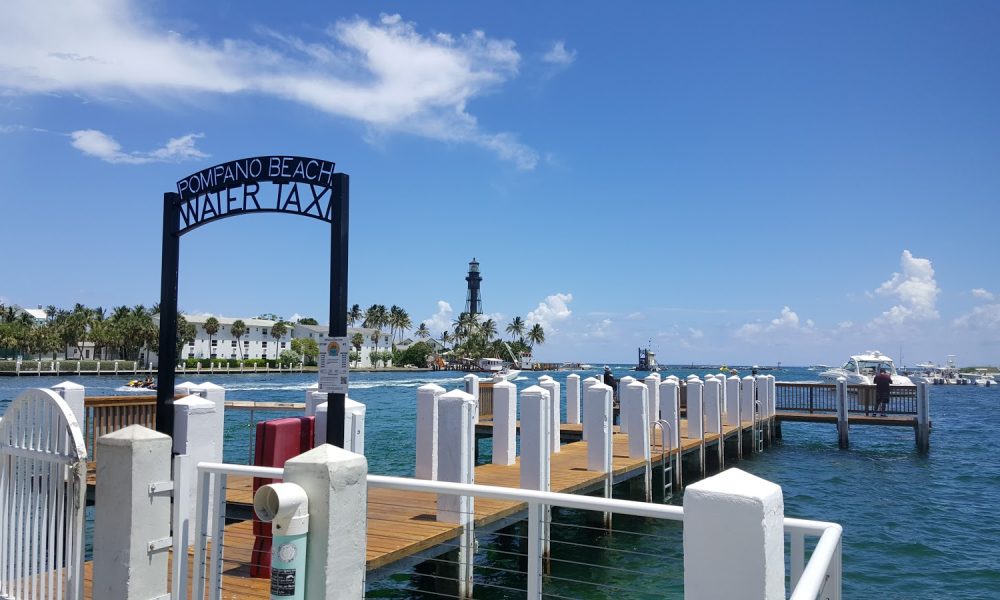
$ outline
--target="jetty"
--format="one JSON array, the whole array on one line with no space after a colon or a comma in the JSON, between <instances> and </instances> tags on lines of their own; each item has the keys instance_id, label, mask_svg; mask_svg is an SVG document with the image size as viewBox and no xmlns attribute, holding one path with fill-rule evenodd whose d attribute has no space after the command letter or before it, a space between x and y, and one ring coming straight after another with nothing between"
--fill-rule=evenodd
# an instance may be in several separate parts
<instances>
[{"instance_id":1,"label":"jetty","mask_svg":"<svg viewBox=\"0 0 1000 600\"><path fill-rule=\"evenodd\" d=\"M590 527L614 533L613 513L672 520L683 519L683 509L662 503L696 481L761 451L780 436L779 386L772 377L709 377L625 379L618 391L617 418L611 387L571 374L563 387L548 376L519 393L513 384L485 382L468 374L462 390L446 391L430 383L417 391L417 434L416 479L369 476L361 510L364 581L374 584L400 572L421 572L433 579L438 593L456 586L460 597L495 580L472 575L490 567L472 561L481 535L512 542L527 558L525 590L533 599L550 577L558 584L561 555L548 547L559 542L547 532L565 526L552 516L552 506L588 511L595 519ZM276 465L226 465L221 463L221 444L214 444L225 410L249 408L241 401L227 399L224 388L210 384L181 384L175 391L175 438L155 433L155 400L151 397L85 397L83 387L69 382L34 394L33 402L49 403L77 419L66 418L65 428L79 441L63 461L79 465L84 492L95 504L98 531L102 520L136 510L167 510L169 518L144 516L142 523L173 523L172 529L153 534L142 528L130 535L149 535L148 553L162 555L164 573L170 571L172 598L199 597L204 589L211 598L263 598L269 595L270 528L253 519L253 492L268 481L296 481L292 464L325 448L316 432L325 433L326 395L309 389L304 403L274 402L273 410L302 409L306 416L283 420L310 424L311 440L296 429L294 452ZM834 585L839 595L839 525L784 519L784 532L791 535L792 585ZM81 563L78 578L86 598L107 597L92 584L103 579L99 546L107 541L95 539L94 562ZM363 454L364 407L348 404L344 448ZM102 481L109 476L120 492L122 472L148 481L139 497L118 497ZM122 449L156 443L175 456L141 469L133 462L147 455ZM482 437L493 438L489 461L476 454ZM27 458L29 449L8 450L0 443L0 454ZM555 570L543 578L540 570L543 558ZM806 537L818 537L820 543L807 553ZM814 390L812 415L823 416ZM12 507L15 512L33 504L21 500ZM698 528L685 519L684 536ZM17 399L15 412L33 404Z\"/></svg>"}]
</instances>

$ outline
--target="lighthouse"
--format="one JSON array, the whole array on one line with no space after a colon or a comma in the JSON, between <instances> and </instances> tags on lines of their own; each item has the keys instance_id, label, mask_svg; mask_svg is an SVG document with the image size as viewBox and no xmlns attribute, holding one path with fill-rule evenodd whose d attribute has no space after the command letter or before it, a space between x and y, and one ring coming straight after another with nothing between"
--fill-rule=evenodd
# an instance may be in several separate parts
<instances>
[{"instance_id":1,"label":"lighthouse","mask_svg":"<svg viewBox=\"0 0 1000 600\"><path fill-rule=\"evenodd\" d=\"M474 258L469 264L469 270L466 278L467 284L467 296L465 310L466 313L475 314L482 314L482 303L480 293L480 284L482 280L479 268L479 264Z\"/></svg>"}]
</instances>

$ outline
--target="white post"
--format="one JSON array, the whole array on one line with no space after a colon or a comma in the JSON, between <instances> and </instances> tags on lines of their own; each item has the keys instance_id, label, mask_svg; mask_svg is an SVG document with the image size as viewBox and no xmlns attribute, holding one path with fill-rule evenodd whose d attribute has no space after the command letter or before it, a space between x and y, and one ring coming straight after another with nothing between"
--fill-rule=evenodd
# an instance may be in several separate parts
<instances>
[{"instance_id":1,"label":"white post","mask_svg":"<svg viewBox=\"0 0 1000 600\"><path fill-rule=\"evenodd\" d=\"M627 421L625 417L626 411L628 416L629 439L628 444L630 458L640 458L649 459L649 449L648 410L647 385L642 382L634 381L623 389L620 401L623 416L622 420L623 424Z\"/></svg>"},{"instance_id":2,"label":"white post","mask_svg":"<svg viewBox=\"0 0 1000 600\"><path fill-rule=\"evenodd\" d=\"M299 485L306 493L309 503L309 531L306 555L305 598L361 598L365 591L367 527L367 462L364 456L327 444L323 445L288 460L284 467L284 481Z\"/></svg>"},{"instance_id":3,"label":"white post","mask_svg":"<svg viewBox=\"0 0 1000 600\"><path fill-rule=\"evenodd\" d=\"M687 437L699 441L699 461L702 478L706 471L705 458L704 425L703 382L696 377L688 377L686 394L687 400Z\"/></svg>"},{"instance_id":4,"label":"white post","mask_svg":"<svg viewBox=\"0 0 1000 600\"><path fill-rule=\"evenodd\" d=\"M670 376L661 383L659 392L660 398L660 414L659 418L670 423L671 429L671 440L670 445L675 449L679 448L680 440L680 418L679 395L679 381L676 377Z\"/></svg>"},{"instance_id":5,"label":"white post","mask_svg":"<svg viewBox=\"0 0 1000 600\"><path fill-rule=\"evenodd\" d=\"M85 414L85 387L70 381L65 381L52 387L53 390L60 394L71 410L76 418L81 429L83 431L86 423Z\"/></svg>"},{"instance_id":6,"label":"white post","mask_svg":"<svg viewBox=\"0 0 1000 600\"><path fill-rule=\"evenodd\" d=\"M210 382L205 382L196 386L194 393L211 402L215 405L215 420L213 433L215 437L215 448L216 452L215 456L212 460L219 463L223 462L223 451L225 424L225 400L226 392L224 388Z\"/></svg>"},{"instance_id":7,"label":"white post","mask_svg":"<svg viewBox=\"0 0 1000 600\"><path fill-rule=\"evenodd\" d=\"M722 381L714 376L708 376L704 382L703 399L705 410L705 429L707 433L718 434L717 459L718 457L719 470L722 470L724 462L724 434L722 424L722 398L723 388Z\"/></svg>"},{"instance_id":8,"label":"white post","mask_svg":"<svg viewBox=\"0 0 1000 600\"><path fill-rule=\"evenodd\" d=\"M728 406L727 376L723 373L719 373L714 376L720 383L720 404L723 424L725 425L727 416Z\"/></svg>"},{"instance_id":9,"label":"white post","mask_svg":"<svg viewBox=\"0 0 1000 600\"><path fill-rule=\"evenodd\" d=\"M493 407L494 411L493 424L493 445L492 464L508 466L516 463L516 428L517 390L515 384L505 380L493 384Z\"/></svg>"},{"instance_id":10,"label":"white post","mask_svg":"<svg viewBox=\"0 0 1000 600\"><path fill-rule=\"evenodd\" d=\"M552 453L559 453L561 442L561 418L560 407L561 385L550 377L545 376L539 380L539 386L549 392L551 416L549 420L551 445L550 449Z\"/></svg>"},{"instance_id":11,"label":"white post","mask_svg":"<svg viewBox=\"0 0 1000 600\"><path fill-rule=\"evenodd\" d=\"M438 476L438 450L437 446L438 430L438 400L445 392L443 387L433 384L427 384L418 388L417 393L416 441L416 463L415 478L436 480Z\"/></svg>"},{"instance_id":12,"label":"white post","mask_svg":"<svg viewBox=\"0 0 1000 600\"><path fill-rule=\"evenodd\" d=\"M587 469L592 471L607 472L611 469L610 459L611 453L609 447L611 443L612 396L613 392L612 387L599 383L587 387L584 399L584 433L588 440L587 453Z\"/></svg>"},{"instance_id":13,"label":"white post","mask_svg":"<svg viewBox=\"0 0 1000 600\"><path fill-rule=\"evenodd\" d=\"M847 387L846 378L840 377L837 381L836 386L837 408L837 420L838 444L840 448L845 449L849 447L849 428L847 398Z\"/></svg>"},{"instance_id":14,"label":"white post","mask_svg":"<svg viewBox=\"0 0 1000 600\"><path fill-rule=\"evenodd\" d=\"M739 427L740 423L740 379L736 374L726 379L726 425Z\"/></svg>"},{"instance_id":15,"label":"white post","mask_svg":"<svg viewBox=\"0 0 1000 600\"><path fill-rule=\"evenodd\" d=\"M590 387L597 384L602 383L600 380L594 377L588 377L581 382L582 388L582 393L581 398L585 398ZM585 421L585 416L587 404L584 402L582 407L581 421ZM586 427L583 428L582 438L584 441L588 440L588 433Z\"/></svg>"},{"instance_id":16,"label":"white post","mask_svg":"<svg viewBox=\"0 0 1000 600\"><path fill-rule=\"evenodd\" d=\"M215 403L196 395L190 395L174 401L174 424L173 453L190 455L188 464L191 471L181 475L189 482L197 481L196 467L199 462L220 462L221 450L216 446L222 442L222 432L216 430ZM196 485L190 485L188 503L192 510L189 517L187 534L191 540L194 534L193 526L196 518ZM209 522L211 522L211 507L209 507ZM167 460L168 467L171 461Z\"/></svg>"},{"instance_id":17,"label":"white post","mask_svg":"<svg viewBox=\"0 0 1000 600\"><path fill-rule=\"evenodd\" d=\"M359 454L364 454L365 423L366 407L363 403L357 402L349 398L345 398L344 437L344 449ZM317 447L325 443L328 418L329 402L323 402L316 405L314 413L314 434L313 447Z\"/></svg>"},{"instance_id":18,"label":"white post","mask_svg":"<svg viewBox=\"0 0 1000 600\"><path fill-rule=\"evenodd\" d=\"M464 386L465 392L473 396L475 402L474 419L474 423L478 423L479 419L478 416L479 412L478 410L480 398L480 378L474 374L469 374L464 377Z\"/></svg>"},{"instance_id":19,"label":"white post","mask_svg":"<svg viewBox=\"0 0 1000 600\"><path fill-rule=\"evenodd\" d=\"M688 486L684 495L683 543L684 559L684 596L686 600L729 598L757 598L765 600L783 600L785 596L783 498L780 486L737 469L729 470Z\"/></svg>"},{"instance_id":20,"label":"white post","mask_svg":"<svg viewBox=\"0 0 1000 600\"><path fill-rule=\"evenodd\" d=\"M624 392L628 386L636 381L635 377L625 376L618 380L619 417L620 433L629 433L629 426L630 420L627 411L631 409L623 402L623 396Z\"/></svg>"},{"instance_id":21,"label":"white post","mask_svg":"<svg viewBox=\"0 0 1000 600\"><path fill-rule=\"evenodd\" d=\"M662 377L657 373L652 373L643 380L647 388L648 409L647 416L648 418L647 429L651 429L654 422L659 418L660 406L659 385Z\"/></svg>"},{"instance_id":22,"label":"white post","mask_svg":"<svg viewBox=\"0 0 1000 600\"><path fill-rule=\"evenodd\" d=\"M580 409L580 376L574 373L567 376L566 385L566 422L569 424L581 424Z\"/></svg>"},{"instance_id":23,"label":"white post","mask_svg":"<svg viewBox=\"0 0 1000 600\"><path fill-rule=\"evenodd\" d=\"M132 425L97 439L99 452L95 506L93 565L93 597L143 600L167 596L167 563L170 535L170 513L171 501L169 493L156 493L154 483L164 484L170 481L171 437L138 425Z\"/></svg>"},{"instance_id":24,"label":"white post","mask_svg":"<svg viewBox=\"0 0 1000 600\"><path fill-rule=\"evenodd\" d=\"M314 383L307 386L304 395L304 416L314 416L316 412L316 407L323 402L327 401L327 394L318 394L318 383Z\"/></svg>"},{"instance_id":25,"label":"white post","mask_svg":"<svg viewBox=\"0 0 1000 600\"><path fill-rule=\"evenodd\" d=\"M475 444L473 414L476 410L476 401L474 395L458 390L453 390L440 396L438 403L438 480L460 483L474 483L474 452ZM465 524L467 515L471 515L473 509L472 496L455 496L438 494L437 513L437 521Z\"/></svg>"},{"instance_id":26,"label":"white post","mask_svg":"<svg viewBox=\"0 0 1000 600\"><path fill-rule=\"evenodd\" d=\"M545 491L550 491L550 428L546 425L551 413L549 392L540 386L530 386L520 393L521 416L521 441L520 488Z\"/></svg>"},{"instance_id":27,"label":"white post","mask_svg":"<svg viewBox=\"0 0 1000 600\"><path fill-rule=\"evenodd\" d=\"M740 418L742 422L753 422L754 385L754 376L745 376L742 381L740 400Z\"/></svg>"}]
</instances>

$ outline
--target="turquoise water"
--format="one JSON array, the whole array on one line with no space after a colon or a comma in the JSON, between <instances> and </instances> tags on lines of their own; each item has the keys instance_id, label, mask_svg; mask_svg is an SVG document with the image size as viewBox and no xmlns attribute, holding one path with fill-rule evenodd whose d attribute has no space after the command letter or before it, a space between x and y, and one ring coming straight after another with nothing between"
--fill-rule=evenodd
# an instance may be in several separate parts
<instances>
[{"instance_id":1,"label":"turquoise water","mask_svg":"<svg viewBox=\"0 0 1000 600\"><path fill-rule=\"evenodd\" d=\"M792 423L783 424L783 438L763 454L737 463L727 462L782 485L787 516L834 521L844 525L844 590L846 598L1000 598L1000 521L995 514L1000 502L1000 455L996 448L1000 433L1000 389L969 386L935 386L930 394L933 429L930 454L917 454L912 429L851 427L851 449L838 450L833 426ZM591 543L607 549L588 552L585 562L644 571L648 578L602 571L602 587L582 588L554 580L551 590L566 597L608 598L641 597L681 590L680 527L638 519L615 518L615 528L635 530L637 535L591 533L589 521L571 510L556 515L555 535L567 542L553 546L553 557L573 559L580 553L574 543ZM353 373L350 397L367 404L366 452L372 474L412 475L414 451L415 390L431 380L449 389L460 386L460 373ZM315 375L212 376L211 380L227 388L230 399L300 401ZM518 548L517 528L481 539L480 565L524 570L507 550ZM229 410L226 416L226 462L247 462L250 435L249 411ZM372 597L425 597L402 590L424 586L433 576L419 570L373 585ZM23 388L57 384L62 378L0 378L0 413ZM523 577L480 568L476 582L523 589ZM79 378L91 396L113 394L124 380L106 377ZM815 374L801 368L773 372L779 380L815 379ZM479 586L476 597L517 597L501 588ZM594 575L594 569L566 564L560 574ZM523 389L544 373L526 373L516 384ZM283 413L257 412L257 418L274 418ZM548 373L563 382L568 372ZM644 555L655 542L657 557ZM679 375L706 371L680 368ZM488 456L488 441L480 449Z\"/></svg>"}]
</instances>

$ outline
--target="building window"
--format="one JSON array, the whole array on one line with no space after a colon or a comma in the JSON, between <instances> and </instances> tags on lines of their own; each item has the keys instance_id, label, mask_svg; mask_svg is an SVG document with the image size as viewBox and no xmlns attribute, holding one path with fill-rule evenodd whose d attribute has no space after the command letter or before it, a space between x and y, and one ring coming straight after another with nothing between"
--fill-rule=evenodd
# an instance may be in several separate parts
<instances>
[{"instance_id":1,"label":"building window","mask_svg":"<svg viewBox=\"0 0 1000 600\"><path fill-rule=\"evenodd\" d=\"M262 347L266 349L268 345L268 342L266 341L262 341Z\"/></svg>"},{"instance_id":2,"label":"building window","mask_svg":"<svg viewBox=\"0 0 1000 600\"><path fill-rule=\"evenodd\" d=\"M281 342L280 345L280 346L283 350L286 346L286 342Z\"/></svg>"},{"instance_id":3,"label":"building window","mask_svg":"<svg viewBox=\"0 0 1000 600\"><path fill-rule=\"evenodd\" d=\"M235 348L237 346L237 342L234 340L232 340L231 343L231 347Z\"/></svg>"},{"instance_id":4,"label":"building window","mask_svg":"<svg viewBox=\"0 0 1000 600\"><path fill-rule=\"evenodd\" d=\"M214 348L218 346L218 341L217 339L213 339L211 343L211 346Z\"/></svg>"},{"instance_id":5,"label":"building window","mask_svg":"<svg viewBox=\"0 0 1000 600\"><path fill-rule=\"evenodd\" d=\"M267 335L267 329L265 328L266 329L262 329L262 335Z\"/></svg>"},{"instance_id":6,"label":"building window","mask_svg":"<svg viewBox=\"0 0 1000 600\"><path fill-rule=\"evenodd\" d=\"M193 359L194 358L194 354L193 352L189 352L188 357L189 359Z\"/></svg>"}]
</instances>

